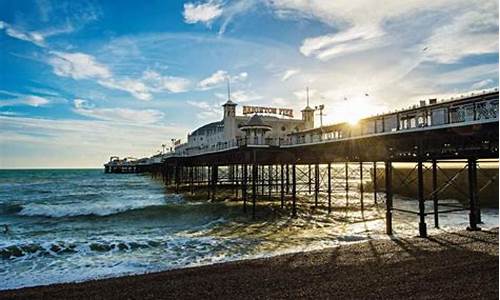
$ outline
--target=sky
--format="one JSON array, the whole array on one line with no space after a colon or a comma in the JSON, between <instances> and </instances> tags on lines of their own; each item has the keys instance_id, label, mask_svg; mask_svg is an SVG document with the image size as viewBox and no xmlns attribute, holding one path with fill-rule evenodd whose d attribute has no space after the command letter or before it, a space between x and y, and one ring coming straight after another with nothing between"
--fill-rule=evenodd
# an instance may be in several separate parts
<instances>
[{"instance_id":1,"label":"sky","mask_svg":"<svg viewBox=\"0 0 500 300\"><path fill-rule=\"evenodd\" d=\"M290 0L128 1L0 0L0 168L101 167L112 155L142 157L154 155L173 138L186 138L187 133L202 125L222 118L221 104L227 99L226 80L231 82L231 98L240 105L255 105L293 108L296 118L305 105L306 87L309 87L311 105L325 104L324 123L328 124L405 107L427 98L444 98L468 92L498 87L498 2L493 0L373 1Z\"/></svg>"}]
</instances>

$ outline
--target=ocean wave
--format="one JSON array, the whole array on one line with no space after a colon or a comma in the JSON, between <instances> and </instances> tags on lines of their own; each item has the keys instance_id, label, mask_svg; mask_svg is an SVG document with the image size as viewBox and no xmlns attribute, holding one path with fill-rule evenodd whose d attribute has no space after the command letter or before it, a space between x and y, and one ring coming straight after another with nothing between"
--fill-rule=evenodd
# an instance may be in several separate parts
<instances>
[{"instance_id":1,"label":"ocean wave","mask_svg":"<svg viewBox=\"0 0 500 300\"><path fill-rule=\"evenodd\" d=\"M123 218L134 217L152 218L159 217L165 218L169 216L178 217L184 215L198 215L203 218L209 215L223 215L230 214L235 211L235 208L226 206L222 203L196 202L185 201L181 195L168 195L168 198L160 197L155 197L151 199L130 200L98 201L93 202L89 201L68 203L38 203L36 202L13 206L9 208L9 213L25 217L67 218L90 217L107 217L111 216Z\"/></svg>"},{"instance_id":2,"label":"ocean wave","mask_svg":"<svg viewBox=\"0 0 500 300\"><path fill-rule=\"evenodd\" d=\"M146 241L99 241L79 243L75 242L62 242L28 243L16 244L7 246L0 248L0 258L5 260L22 259L26 259L43 256L52 256L78 253L82 254L92 252L127 251L131 251L136 249L140 249L156 247L163 245L164 242L157 240L150 240Z\"/></svg>"},{"instance_id":3,"label":"ocean wave","mask_svg":"<svg viewBox=\"0 0 500 300\"><path fill-rule=\"evenodd\" d=\"M157 199L113 201L87 202L63 203L30 203L22 205L18 215L24 216L60 218L65 217L88 216L107 216L122 213L127 211L140 209L148 207L165 205L165 201L162 197Z\"/></svg>"},{"instance_id":4,"label":"ocean wave","mask_svg":"<svg viewBox=\"0 0 500 300\"><path fill-rule=\"evenodd\" d=\"M15 214L19 212L23 209L22 205L18 203L1 203L0 206L0 215L4 215Z\"/></svg>"}]
</instances>

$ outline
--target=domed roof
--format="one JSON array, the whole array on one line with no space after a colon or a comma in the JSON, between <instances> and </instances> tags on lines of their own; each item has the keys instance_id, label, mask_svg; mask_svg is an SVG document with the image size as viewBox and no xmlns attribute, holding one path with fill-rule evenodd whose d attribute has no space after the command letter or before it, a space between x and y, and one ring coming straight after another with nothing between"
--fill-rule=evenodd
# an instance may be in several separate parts
<instances>
[{"instance_id":1,"label":"domed roof","mask_svg":"<svg viewBox=\"0 0 500 300\"><path fill-rule=\"evenodd\" d=\"M229 99L228 99L226 103L221 106L236 106L237 104L232 101Z\"/></svg>"},{"instance_id":2,"label":"domed roof","mask_svg":"<svg viewBox=\"0 0 500 300\"><path fill-rule=\"evenodd\" d=\"M308 104L302 111L304 112L304 111L308 112L306 111L314 111L313 107L312 109Z\"/></svg>"},{"instance_id":3,"label":"domed roof","mask_svg":"<svg viewBox=\"0 0 500 300\"><path fill-rule=\"evenodd\" d=\"M246 124L241 127L241 130L253 129L257 128L261 128L266 130L270 130L272 127L264 122L261 117L257 114L255 114L248 120Z\"/></svg>"}]
</instances>

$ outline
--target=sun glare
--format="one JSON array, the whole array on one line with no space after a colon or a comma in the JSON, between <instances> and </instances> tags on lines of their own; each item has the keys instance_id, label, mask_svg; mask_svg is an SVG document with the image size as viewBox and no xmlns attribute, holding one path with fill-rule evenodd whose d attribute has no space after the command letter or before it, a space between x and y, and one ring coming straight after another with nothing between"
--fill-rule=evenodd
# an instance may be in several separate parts
<instances>
[{"instance_id":1,"label":"sun glare","mask_svg":"<svg viewBox=\"0 0 500 300\"><path fill-rule=\"evenodd\" d=\"M346 116L345 121L351 125L356 125L358 122L362 117L352 114L353 115Z\"/></svg>"},{"instance_id":2,"label":"sun glare","mask_svg":"<svg viewBox=\"0 0 500 300\"><path fill-rule=\"evenodd\" d=\"M330 109L331 122L335 123L340 122L346 122L352 125L356 125L360 119L382 112L383 108L375 104L375 100L369 96L365 96L363 97L355 97L344 100L333 105Z\"/></svg>"}]
</instances>

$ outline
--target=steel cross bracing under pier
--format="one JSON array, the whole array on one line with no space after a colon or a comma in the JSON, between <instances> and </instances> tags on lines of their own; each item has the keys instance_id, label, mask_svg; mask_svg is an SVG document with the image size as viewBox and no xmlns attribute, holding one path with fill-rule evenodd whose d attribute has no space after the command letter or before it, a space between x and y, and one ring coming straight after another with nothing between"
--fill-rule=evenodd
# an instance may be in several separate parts
<instances>
[{"instance_id":1,"label":"steel cross bracing under pier","mask_svg":"<svg viewBox=\"0 0 500 300\"><path fill-rule=\"evenodd\" d=\"M214 199L219 189L231 188L236 198L242 199L244 211L248 211L250 204L252 214L255 218L256 202L266 199L280 201L281 207L291 207L291 214L296 215L300 195L309 195L309 202L313 201L313 206L331 210L333 201L337 203L335 197L345 199L345 209L356 203L363 210L365 205L364 180L369 180L375 192L369 205L376 203L385 203L386 213L386 229L388 234L392 234L392 213L397 212L415 214L419 219L419 232L422 237L427 235L426 217L433 214L435 227L439 226L439 214L463 210L469 210L469 229L476 230L480 221L480 213L477 194L483 188L477 186L477 159L496 159L498 155L498 121L479 126L475 125L467 127L462 126L453 130L433 130L416 135L415 133L399 134L397 138L388 136L360 138L348 141L283 148L266 148L244 147L234 150L202 156L169 158L164 163L150 167L164 176L167 184L174 184L176 192L180 190L180 186L188 186L191 193L203 186L209 199ZM392 205L393 187L395 183L399 186L417 186L417 192L414 196L419 202L418 211L409 211ZM458 189L469 198L468 205L450 207L447 203L439 204L439 195L447 189ZM447 163L462 164L462 168L454 175L444 174L440 166ZM408 174L399 174L397 168L393 168L393 164L415 162L415 168ZM432 174L432 184L430 192L426 191L430 187L424 187L424 174ZM456 179L460 176L467 176L469 184L465 187L456 185ZM424 201L434 201L434 211L425 211ZM437 181L439 175L444 182L438 186ZM345 190L345 195L340 196L337 190ZM304 199L300 204L306 204Z\"/></svg>"},{"instance_id":2,"label":"steel cross bracing under pier","mask_svg":"<svg viewBox=\"0 0 500 300\"><path fill-rule=\"evenodd\" d=\"M293 216L297 215L297 204L309 204L315 208L332 210L333 202L338 207L338 199L343 199L346 210L353 205L358 205L363 211L367 205L385 204L386 216L386 233L393 234L392 212L416 214L419 221L419 234L423 237L427 236L427 216L432 215L434 226L439 227L439 214L463 210L469 210L469 229L476 231L481 220L478 196L482 189L497 179L495 174L484 186L478 186L477 176L482 174L477 161L493 160L498 168L498 111L489 118L414 129L298 144L277 146L245 145L222 151L190 156L170 156L160 163L138 166L140 172L151 172L162 179L177 192L204 193L210 199L215 199L218 193L230 191L233 197L241 200L245 211L250 210L255 218L257 201L279 201L281 207L289 207ZM400 186L410 186L415 188L414 198L418 199L418 209L414 211L393 206L393 195L401 192ZM440 194L449 189L459 190L467 199L466 205L451 205L440 201ZM443 171L442 166L450 163L462 165L455 175ZM413 163L415 167L405 174L400 174L397 165L402 163ZM425 201L433 201L433 211L426 211ZM457 184L458 178L466 179L466 184ZM371 192L370 200L365 199L369 188ZM429 183L424 178L431 178Z\"/></svg>"}]
</instances>

